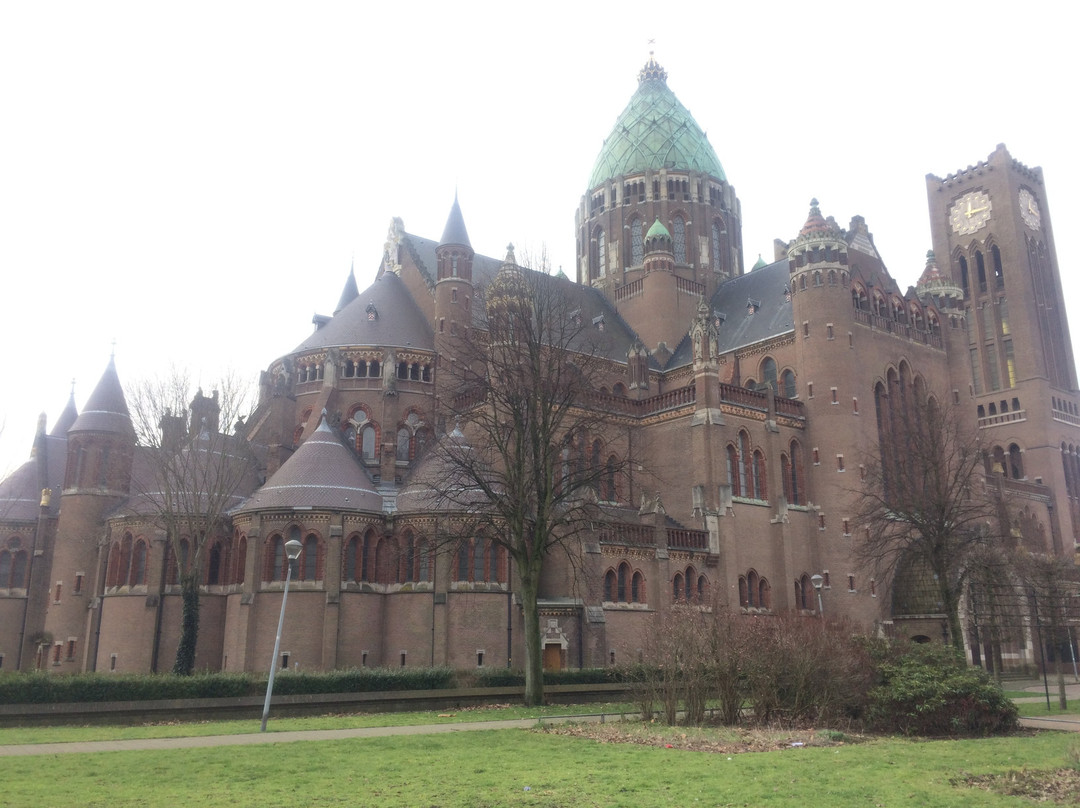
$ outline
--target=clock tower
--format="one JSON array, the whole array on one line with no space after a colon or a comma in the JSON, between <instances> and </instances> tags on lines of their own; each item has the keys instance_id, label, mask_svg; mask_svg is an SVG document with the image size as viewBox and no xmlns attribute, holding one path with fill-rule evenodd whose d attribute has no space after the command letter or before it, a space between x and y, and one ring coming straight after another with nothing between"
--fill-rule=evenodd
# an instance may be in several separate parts
<instances>
[{"instance_id":1,"label":"clock tower","mask_svg":"<svg viewBox=\"0 0 1080 808\"><path fill-rule=\"evenodd\" d=\"M967 333L966 351L950 355L951 377L969 398L977 421L980 441L987 447L989 472L1008 478L1049 486L1061 506L1067 498L1071 508L1057 508L1045 541L1058 553L1073 551L1073 539L1080 538L1080 466L1074 453L1080 452L1080 399L1042 171L1022 165L1000 144L987 160L942 179L928 174L927 181L934 251L943 270L947 266L954 284L962 289Z\"/></svg>"}]
</instances>

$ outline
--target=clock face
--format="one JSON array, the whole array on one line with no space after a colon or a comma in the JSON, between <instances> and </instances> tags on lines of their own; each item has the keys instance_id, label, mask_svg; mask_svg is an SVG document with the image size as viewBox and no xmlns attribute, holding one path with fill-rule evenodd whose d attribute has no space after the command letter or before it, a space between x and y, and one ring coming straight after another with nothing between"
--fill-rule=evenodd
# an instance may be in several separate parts
<instances>
[{"instance_id":1,"label":"clock face","mask_svg":"<svg viewBox=\"0 0 1080 808\"><path fill-rule=\"evenodd\" d=\"M1033 230L1039 230L1041 225L1041 214L1038 203L1032 193L1028 189L1024 188L1019 191L1018 199L1021 217L1027 226Z\"/></svg>"},{"instance_id":2,"label":"clock face","mask_svg":"<svg viewBox=\"0 0 1080 808\"><path fill-rule=\"evenodd\" d=\"M968 235L976 232L986 225L991 216L992 204L990 198L985 192L973 191L962 196L956 201L950 211L949 218L950 224L954 232L960 235Z\"/></svg>"}]
</instances>

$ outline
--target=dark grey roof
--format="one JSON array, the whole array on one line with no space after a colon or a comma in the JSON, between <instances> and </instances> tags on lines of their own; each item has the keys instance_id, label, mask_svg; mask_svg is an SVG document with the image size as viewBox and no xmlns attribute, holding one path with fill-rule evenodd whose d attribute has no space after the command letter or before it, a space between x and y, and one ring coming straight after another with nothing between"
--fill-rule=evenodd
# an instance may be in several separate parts
<instances>
[{"instance_id":1,"label":"dark grey roof","mask_svg":"<svg viewBox=\"0 0 1080 808\"><path fill-rule=\"evenodd\" d=\"M471 246L456 194L455 198L439 244L468 246L471 250Z\"/></svg>"},{"instance_id":2,"label":"dark grey roof","mask_svg":"<svg viewBox=\"0 0 1080 808\"><path fill-rule=\"evenodd\" d=\"M350 303L358 297L359 293L355 277L354 268L350 268L350 272L337 305L334 311L335 316Z\"/></svg>"},{"instance_id":3,"label":"dark grey roof","mask_svg":"<svg viewBox=\"0 0 1080 808\"><path fill-rule=\"evenodd\" d=\"M431 325L411 296L402 279L392 272L383 272L376 281L339 312L325 325L318 329L298 346L293 353L332 347L365 346L410 347L428 350L434 350L434 335ZM368 310L374 309L374 318Z\"/></svg>"},{"instance_id":4,"label":"dark grey roof","mask_svg":"<svg viewBox=\"0 0 1080 808\"><path fill-rule=\"evenodd\" d=\"M782 260L733 278L720 286L710 302L711 310L725 316L718 332L720 353L729 352L794 331L794 324L791 299L784 294L789 282L789 266L787 260ZM668 365L669 369L689 364L692 360L689 338L684 336ZM749 313L751 304L755 310L753 314Z\"/></svg>"},{"instance_id":5,"label":"dark grey roof","mask_svg":"<svg viewBox=\"0 0 1080 808\"><path fill-rule=\"evenodd\" d=\"M383 511L383 501L353 455L340 441L326 423L324 414L318 427L312 434L265 484L237 509L238 513L277 508L310 508L378 512Z\"/></svg>"},{"instance_id":6,"label":"dark grey roof","mask_svg":"<svg viewBox=\"0 0 1080 808\"><path fill-rule=\"evenodd\" d=\"M152 516L163 512L167 504L167 486L162 484L162 464L156 454L160 448L139 446L135 449L132 466L130 496L109 513L110 518L138 515ZM187 453L196 452L195 458L207 457L211 460L205 468L224 469L221 452L254 453L256 448L248 444L242 437L218 435L211 440L204 435L182 450ZM258 486L259 460L252 454L252 462L246 463L241 459L235 469L244 476L237 481L226 502L213 505L226 513L240 505ZM172 508L178 510L189 508L194 512L205 512L210 506L208 492L195 490L194 484L190 490L172 493ZM213 486L214 472L193 472L186 476L193 481L205 479ZM233 481L217 477L223 484L232 487ZM172 486L176 486L175 474L173 478Z\"/></svg>"},{"instance_id":7,"label":"dark grey roof","mask_svg":"<svg viewBox=\"0 0 1080 808\"><path fill-rule=\"evenodd\" d=\"M49 434L53 436L66 436L67 431L72 427L78 416L78 412L75 404L74 395L73 390L66 405Z\"/></svg>"},{"instance_id":8,"label":"dark grey roof","mask_svg":"<svg viewBox=\"0 0 1080 808\"><path fill-rule=\"evenodd\" d=\"M47 487L52 490L50 513L54 514L58 511L66 464L67 439L62 436L48 435L43 437L45 449L44 469L36 448L34 455L0 483L0 520L9 520L23 522L34 522L38 519L42 488ZM43 476L47 482L42 486Z\"/></svg>"},{"instance_id":9,"label":"dark grey roof","mask_svg":"<svg viewBox=\"0 0 1080 808\"><path fill-rule=\"evenodd\" d=\"M70 429L73 432L90 431L134 435L134 431L120 381L116 371L114 359L110 358L109 364L88 400L83 412L76 418Z\"/></svg>"}]
</instances>

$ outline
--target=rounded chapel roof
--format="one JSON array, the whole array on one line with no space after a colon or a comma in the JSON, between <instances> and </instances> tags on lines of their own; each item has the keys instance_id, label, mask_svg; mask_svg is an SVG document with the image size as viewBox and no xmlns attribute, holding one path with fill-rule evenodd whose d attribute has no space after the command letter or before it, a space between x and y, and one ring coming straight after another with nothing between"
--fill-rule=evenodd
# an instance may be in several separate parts
<instances>
[{"instance_id":1,"label":"rounded chapel roof","mask_svg":"<svg viewBox=\"0 0 1080 808\"><path fill-rule=\"evenodd\" d=\"M620 115L597 157L589 182L589 189L594 188L615 177L636 174L663 168L702 172L724 181L726 176L715 152L702 129L666 84L667 73L651 56L639 75L639 85L627 106Z\"/></svg>"}]
</instances>

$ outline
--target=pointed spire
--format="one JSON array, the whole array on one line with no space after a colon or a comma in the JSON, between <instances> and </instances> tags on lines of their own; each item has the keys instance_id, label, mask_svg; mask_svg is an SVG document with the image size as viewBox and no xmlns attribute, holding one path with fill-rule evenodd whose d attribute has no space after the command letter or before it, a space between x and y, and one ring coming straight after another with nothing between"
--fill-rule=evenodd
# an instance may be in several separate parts
<instances>
[{"instance_id":1,"label":"pointed spire","mask_svg":"<svg viewBox=\"0 0 1080 808\"><path fill-rule=\"evenodd\" d=\"M54 425L50 433L51 436L64 436L74 423L78 417L78 413L74 397L74 380L72 380L72 384L67 403L64 409Z\"/></svg>"},{"instance_id":2,"label":"pointed spire","mask_svg":"<svg viewBox=\"0 0 1080 808\"><path fill-rule=\"evenodd\" d=\"M457 194L455 190L455 198L439 245L448 244L462 245L472 249L459 204Z\"/></svg>"},{"instance_id":3,"label":"pointed spire","mask_svg":"<svg viewBox=\"0 0 1080 808\"><path fill-rule=\"evenodd\" d=\"M655 81L666 85L667 71L654 59L654 52L650 51L648 60L645 65L639 73L639 84L651 81Z\"/></svg>"},{"instance_id":4,"label":"pointed spire","mask_svg":"<svg viewBox=\"0 0 1080 808\"><path fill-rule=\"evenodd\" d=\"M333 313L335 316L350 303L359 296L357 284L355 279L354 262L350 265L350 271L337 305Z\"/></svg>"},{"instance_id":5,"label":"pointed spire","mask_svg":"<svg viewBox=\"0 0 1080 808\"><path fill-rule=\"evenodd\" d=\"M801 236L809 235L813 233L824 232L830 229L827 222L821 213L818 200L815 198L810 201L810 210L808 217L799 234Z\"/></svg>"},{"instance_id":6,"label":"pointed spire","mask_svg":"<svg viewBox=\"0 0 1080 808\"><path fill-rule=\"evenodd\" d=\"M89 398L83 411L71 426L71 431L94 431L133 434L133 429L123 390L115 366L115 356L111 355L107 368Z\"/></svg>"}]
</instances>

